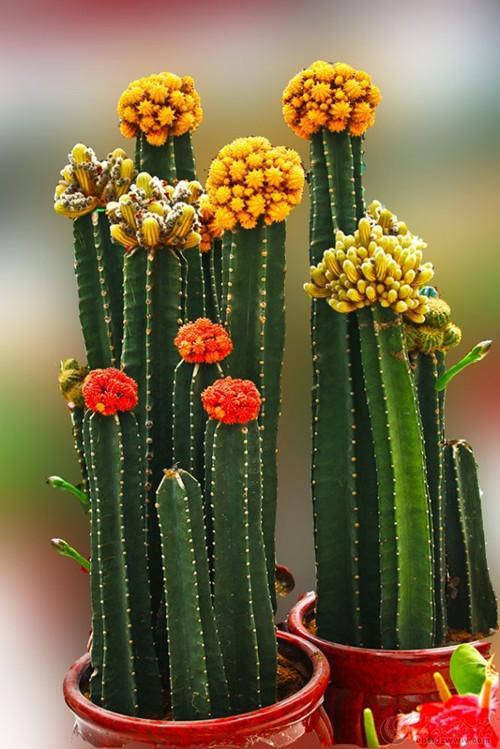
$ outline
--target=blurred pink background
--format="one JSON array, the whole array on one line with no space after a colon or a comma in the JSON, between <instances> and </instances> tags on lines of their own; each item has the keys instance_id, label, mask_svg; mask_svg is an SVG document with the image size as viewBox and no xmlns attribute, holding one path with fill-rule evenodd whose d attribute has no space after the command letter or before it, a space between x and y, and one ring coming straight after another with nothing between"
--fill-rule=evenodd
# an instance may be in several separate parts
<instances>
[{"instance_id":1,"label":"blurred pink background","mask_svg":"<svg viewBox=\"0 0 500 749\"><path fill-rule=\"evenodd\" d=\"M69 562L53 555L48 540L60 535L87 552L86 522L76 503L44 485L46 476L56 473L76 481L77 475L65 405L58 394L56 380L60 357L82 356L72 265L71 224L52 212L53 189L70 147L78 140L92 146L101 157L118 145L134 150L119 134L115 111L117 98L130 79L162 70L194 75L206 116L194 139L201 178L220 146L240 135L259 134L297 149L307 160L307 143L298 140L282 121L279 97L290 76L316 59L343 60L371 72L384 97L366 143L367 197L381 199L429 243L428 255L436 264L436 280L464 331L464 342L452 361L481 339L499 337L499 161L498 35L500 7L490 0L452 0L411 2L354 0L224 3L95 2L80 4L6 0L0 34L3 78L1 145L2 287L1 435L2 487L0 539L2 608L0 636L3 654L0 672L1 746L27 749L66 749L71 746L71 718L62 701L60 684L67 666L83 651L88 633L88 579ZM308 332L308 300L300 289L307 273L307 200L289 219L288 330L280 456L279 558L296 572L298 591L312 588L314 579L309 476L310 366ZM491 572L500 592L498 472L500 341L481 365L462 374L449 390L448 435L470 440L480 461Z\"/></svg>"}]
</instances>

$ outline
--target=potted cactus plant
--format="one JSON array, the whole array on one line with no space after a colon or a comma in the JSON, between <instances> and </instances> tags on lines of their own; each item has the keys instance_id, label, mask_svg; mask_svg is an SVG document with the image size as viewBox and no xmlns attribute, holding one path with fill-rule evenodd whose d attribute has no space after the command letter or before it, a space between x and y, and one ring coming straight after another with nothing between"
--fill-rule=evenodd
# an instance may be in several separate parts
<instances>
[{"instance_id":1,"label":"potted cactus plant","mask_svg":"<svg viewBox=\"0 0 500 749\"><path fill-rule=\"evenodd\" d=\"M93 746L246 745L262 737L288 747L308 736L324 747L332 742L331 727L321 704L328 681L328 663L317 648L288 633L276 633L273 614L274 581L275 451L283 341L284 220L301 196L305 177L297 154L260 138L242 138L227 146L212 163L206 193L196 177L190 134L202 120L200 101L191 78L164 73L131 82L118 104L122 134L137 138L135 163L119 148L102 161L82 143L74 146L55 192L55 211L72 219L80 317L87 359L83 367L73 359L62 361L59 383L70 410L74 439L82 475L78 487L56 476L49 483L76 496L90 520L90 561L60 538L52 542L59 553L74 559L90 574L92 629L89 651L69 670L64 683L65 698L76 718L76 731Z\"/></svg>"},{"instance_id":2,"label":"potted cactus plant","mask_svg":"<svg viewBox=\"0 0 500 749\"><path fill-rule=\"evenodd\" d=\"M450 308L430 283L435 272L424 256L427 244L378 201L364 205L364 134L373 123L381 94L368 75L345 64L317 61L290 81L283 94L283 117L296 134L311 141L310 281L304 287L312 299L311 332L314 376L312 493L314 506L317 594L306 595L290 613L289 629L317 644L329 658L333 674L327 704L338 741L362 744L361 715L364 708L372 709L377 730L386 741L393 739L396 713L411 711L417 703L437 698L432 674L439 670L449 682L448 665L456 641L485 638L497 625L497 606L487 571L475 460L470 447L461 441L446 442L444 427L444 393L451 374L486 353L488 342L483 343L454 370L446 373L446 352L460 341L460 329L452 322ZM476 647L487 653L489 645L483 640Z\"/></svg>"}]
</instances>

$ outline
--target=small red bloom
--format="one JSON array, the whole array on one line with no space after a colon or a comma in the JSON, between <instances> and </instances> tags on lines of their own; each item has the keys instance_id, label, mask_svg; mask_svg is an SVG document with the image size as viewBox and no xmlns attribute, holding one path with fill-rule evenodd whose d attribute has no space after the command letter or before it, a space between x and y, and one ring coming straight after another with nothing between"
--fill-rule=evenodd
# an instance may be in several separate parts
<instances>
[{"instance_id":1,"label":"small red bloom","mask_svg":"<svg viewBox=\"0 0 500 749\"><path fill-rule=\"evenodd\" d=\"M261 399L255 384L249 380L237 379L227 377L218 380L202 392L202 397L203 406L209 417L217 420L225 424L244 424L257 418L261 404Z\"/></svg>"},{"instance_id":2,"label":"small red bloom","mask_svg":"<svg viewBox=\"0 0 500 749\"><path fill-rule=\"evenodd\" d=\"M123 372L114 368L92 370L85 379L82 390L86 407L95 412L106 416L133 409L139 400L137 394L138 388L137 383Z\"/></svg>"},{"instance_id":3,"label":"small red bloom","mask_svg":"<svg viewBox=\"0 0 500 749\"><path fill-rule=\"evenodd\" d=\"M222 325L214 323L207 318L199 318L194 322L183 325L179 330L174 342L182 358L189 363L215 363L223 360L232 352L233 346L230 336Z\"/></svg>"},{"instance_id":4,"label":"small red bloom","mask_svg":"<svg viewBox=\"0 0 500 749\"><path fill-rule=\"evenodd\" d=\"M445 703L429 703L420 705L417 712L399 716L397 739L410 739L418 745L428 746L429 744L446 747L474 746L479 747L496 747L498 743L498 738L491 723L491 717L495 702L489 707L482 707L480 698L475 695L452 696Z\"/></svg>"}]
</instances>

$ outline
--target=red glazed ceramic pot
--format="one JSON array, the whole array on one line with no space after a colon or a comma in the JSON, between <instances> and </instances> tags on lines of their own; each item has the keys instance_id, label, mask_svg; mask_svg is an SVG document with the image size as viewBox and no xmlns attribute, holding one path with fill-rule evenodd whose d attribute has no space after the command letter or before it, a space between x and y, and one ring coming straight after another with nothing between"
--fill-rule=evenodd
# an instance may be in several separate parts
<instances>
[{"instance_id":1,"label":"red glazed ceramic pot","mask_svg":"<svg viewBox=\"0 0 500 749\"><path fill-rule=\"evenodd\" d=\"M362 710L368 706L373 712L378 733L382 742L390 743L394 738L397 714L413 711L420 703L439 700L433 678L434 672L439 671L452 688L449 673L449 662L456 646L419 650L380 650L359 648L337 644L314 636L306 625L314 613L316 594L312 592L303 596L291 610L288 620L288 629L321 649L328 659L331 671L331 682L326 695L325 707L334 727L336 741L340 743L364 745L361 723ZM490 644L487 640L472 643L486 658L489 654Z\"/></svg>"},{"instance_id":2,"label":"red glazed ceramic pot","mask_svg":"<svg viewBox=\"0 0 500 749\"><path fill-rule=\"evenodd\" d=\"M310 671L310 678L306 685L295 694L271 706L237 716L192 722L148 720L125 716L101 709L88 700L81 691L81 682L88 673L91 659L88 654L84 656L72 666L65 677L63 688L66 702L76 717L75 735L79 737L83 747L86 742L92 746L102 748L150 749L154 747L209 747L213 749L251 748L280 747L291 749L317 749L333 745L333 736L330 722L322 705L329 680L329 668L327 660L316 646L287 633L278 632L280 651L303 664Z\"/></svg>"}]
</instances>

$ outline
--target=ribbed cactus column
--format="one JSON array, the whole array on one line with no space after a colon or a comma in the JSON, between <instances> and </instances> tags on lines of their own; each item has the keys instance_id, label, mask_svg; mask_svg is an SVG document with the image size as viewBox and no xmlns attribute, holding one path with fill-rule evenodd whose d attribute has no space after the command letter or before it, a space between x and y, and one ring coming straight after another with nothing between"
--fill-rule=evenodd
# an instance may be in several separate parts
<instances>
[{"instance_id":1,"label":"ribbed cactus column","mask_svg":"<svg viewBox=\"0 0 500 749\"><path fill-rule=\"evenodd\" d=\"M202 114L199 95L190 76L181 77L169 72L163 72L132 81L122 94L118 103L118 113L120 117L120 128L125 137L137 137L136 148L136 166L139 171L145 171L174 185L179 180L196 180L195 162L191 141L191 134L201 122ZM185 320L193 320L206 314L205 284L200 251L196 250L187 254L185 258L185 280L189 293L186 298Z\"/></svg>"},{"instance_id":2,"label":"ribbed cactus column","mask_svg":"<svg viewBox=\"0 0 500 749\"><path fill-rule=\"evenodd\" d=\"M422 292L427 298L427 308L424 323L415 324L408 321L405 325L405 333L406 345L414 371L424 437L428 485L431 503L433 534L433 554L435 585L435 645L445 644L447 636L447 577L445 540L446 536L443 476L443 455L445 435L444 391L438 392L436 386L438 379L445 371L445 357L447 349L458 344L461 339L460 329L451 322L451 311L449 306L433 287L423 287Z\"/></svg>"},{"instance_id":3,"label":"ribbed cactus column","mask_svg":"<svg viewBox=\"0 0 500 749\"><path fill-rule=\"evenodd\" d=\"M276 643L270 592L268 585L262 521L262 470L259 429L257 419L261 399L254 384L249 381L227 377L216 382L203 393L203 404L210 418L207 430L207 462L210 466L208 492L213 533L213 600L228 684L232 713L248 711L274 702L276 698Z\"/></svg>"},{"instance_id":4,"label":"ribbed cactus column","mask_svg":"<svg viewBox=\"0 0 500 749\"><path fill-rule=\"evenodd\" d=\"M61 172L62 178L56 188L54 207L57 213L73 218L75 263L75 272L77 281L80 318L89 368L95 368L116 365L120 359L122 335L122 274L123 256L110 242L108 221L102 207L110 200L116 200L127 190L134 176L133 163L120 148L111 153L105 161L98 161L92 149L78 143L69 155L69 163Z\"/></svg>"},{"instance_id":5,"label":"ribbed cactus column","mask_svg":"<svg viewBox=\"0 0 500 749\"><path fill-rule=\"evenodd\" d=\"M224 238L222 277L222 317L233 339L234 351L228 359L227 367L232 376L249 378L258 384L262 400L262 409L259 420L262 436L263 488L263 517L269 584L274 597L275 557L274 541L277 493L277 465L276 460L278 425L280 410L280 385L285 329L284 296L285 262L285 219L301 198L305 176L298 155L289 149L274 147L264 137L239 138L222 149L210 167L207 183L207 195L214 212L216 224L227 233Z\"/></svg>"},{"instance_id":6,"label":"ribbed cactus column","mask_svg":"<svg viewBox=\"0 0 500 749\"><path fill-rule=\"evenodd\" d=\"M186 324L180 328L174 341L181 358L175 370L173 394L173 412L174 416L173 435L173 449L174 463L192 474L204 489L205 483L205 436L207 416L202 406L201 395L204 390L223 374L220 363L231 353L233 347L231 339L224 327L205 318L200 318L194 322Z\"/></svg>"},{"instance_id":7,"label":"ribbed cactus column","mask_svg":"<svg viewBox=\"0 0 500 749\"><path fill-rule=\"evenodd\" d=\"M144 491L141 468L141 447L135 415L127 412L137 404L137 384L118 369L108 368L91 372L85 382L83 392L88 410L85 417L85 446L91 494L91 586L93 626L91 694L93 701L107 709L124 714L146 717L163 717L163 695L154 645L149 593L143 512Z\"/></svg>"},{"instance_id":8,"label":"ribbed cactus column","mask_svg":"<svg viewBox=\"0 0 500 749\"><path fill-rule=\"evenodd\" d=\"M127 195L108 205L112 237L125 248L124 281L124 336L121 363L124 370L137 381L139 389L139 406L137 412L144 457L145 484L147 489L146 508L147 541L150 546L150 572L154 608L158 605L161 592L161 570L159 566L159 537L154 507L155 492L163 475L163 469L172 464L172 391L175 368L179 360L173 341L183 314L181 248L189 251L199 243L200 235L195 230L198 226L196 208L199 191L197 185L193 196L189 183L181 182L173 189L164 181L145 173L141 173Z\"/></svg>"},{"instance_id":9,"label":"ribbed cactus column","mask_svg":"<svg viewBox=\"0 0 500 749\"><path fill-rule=\"evenodd\" d=\"M452 629L469 632L473 635L486 635L498 626L497 613L497 603L488 572L483 525L481 511L481 493L478 482L476 462L471 448L465 441L451 441L445 445L445 477L447 533L446 548L448 563L449 581L448 622Z\"/></svg>"},{"instance_id":10,"label":"ribbed cactus column","mask_svg":"<svg viewBox=\"0 0 500 749\"><path fill-rule=\"evenodd\" d=\"M205 533L203 522L204 514L200 487L194 478L184 471L167 470L157 493L157 508L160 526L164 585L167 615L170 691L173 712L175 720L197 720L223 716L229 714L229 693L212 603Z\"/></svg>"},{"instance_id":11,"label":"ribbed cactus column","mask_svg":"<svg viewBox=\"0 0 500 749\"><path fill-rule=\"evenodd\" d=\"M313 461L312 472L318 600L316 616L319 630L323 636L335 641L375 647L380 644L379 621L379 597L378 511L374 453L361 364L359 325L356 316L330 315L326 305L313 304L311 326L313 362ZM373 110L380 96L367 75L342 64L332 65L318 61L292 79L284 91L283 110L285 120L298 136L310 139L311 174L310 262L317 265L326 249L333 245L335 230L352 233L364 211L362 147L361 136L373 121Z\"/></svg>"}]
</instances>

